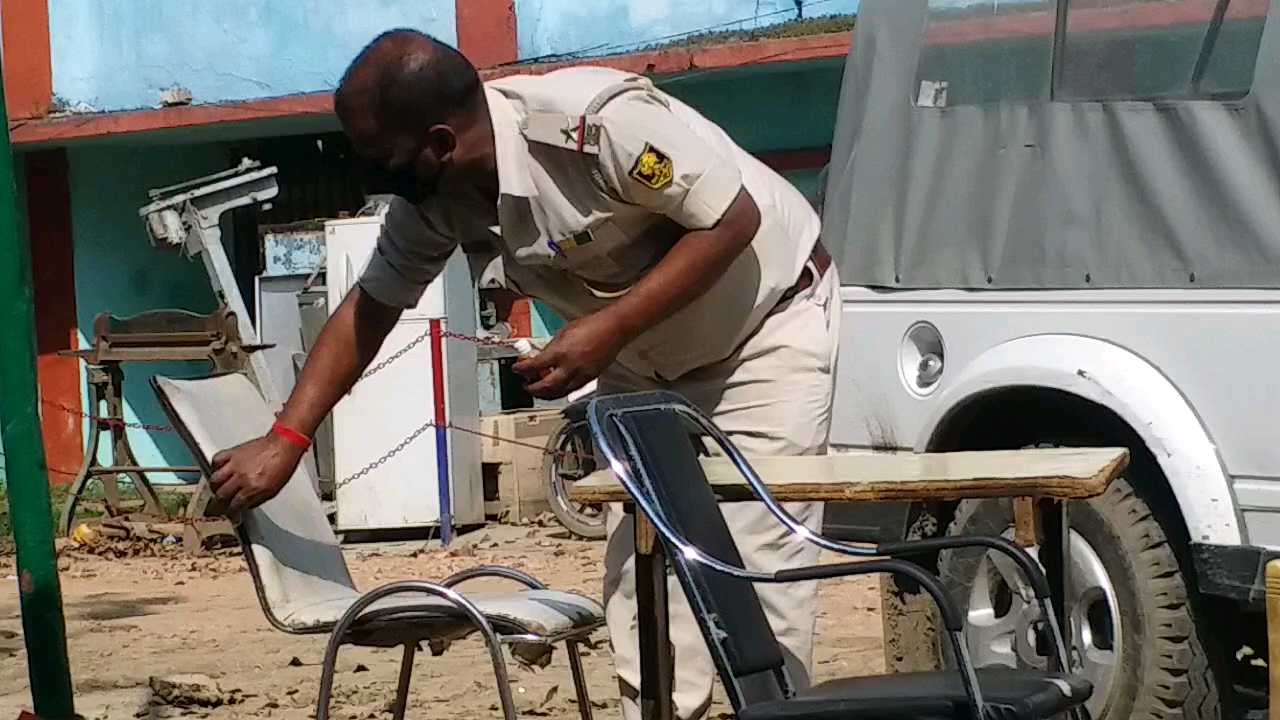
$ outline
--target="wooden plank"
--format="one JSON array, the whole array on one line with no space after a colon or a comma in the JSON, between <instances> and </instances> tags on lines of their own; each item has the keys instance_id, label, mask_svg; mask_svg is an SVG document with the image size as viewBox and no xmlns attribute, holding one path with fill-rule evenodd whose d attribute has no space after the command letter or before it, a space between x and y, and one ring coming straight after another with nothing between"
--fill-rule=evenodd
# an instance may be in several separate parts
<instances>
[{"instance_id":1,"label":"wooden plank","mask_svg":"<svg viewBox=\"0 0 1280 720\"><path fill-rule=\"evenodd\" d=\"M774 497L781 501L818 501L851 502L937 500L994 497L1046 497L1064 499L1081 499L1100 495L1128 463L1129 453L1123 448L1074 449L1069 447L1021 450L922 454L863 453L822 456L748 458ZM753 500L748 487L728 458L710 457L702 459L704 473L722 501ZM600 471L574 483L569 494L574 501L594 503L627 501L627 493L609 471Z\"/></svg>"}]
</instances>

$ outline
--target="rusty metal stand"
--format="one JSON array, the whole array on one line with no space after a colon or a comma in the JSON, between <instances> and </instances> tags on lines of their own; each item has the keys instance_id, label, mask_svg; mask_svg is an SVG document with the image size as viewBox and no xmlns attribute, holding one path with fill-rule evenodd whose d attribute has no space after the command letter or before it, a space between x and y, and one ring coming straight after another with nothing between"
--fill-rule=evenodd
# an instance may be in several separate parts
<instances>
[{"instance_id":1,"label":"rusty metal stand","mask_svg":"<svg viewBox=\"0 0 1280 720\"><path fill-rule=\"evenodd\" d=\"M140 466L130 446L124 422L124 407L122 395L123 372L118 361L100 365L88 365L87 369L91 414L94 418L82 463L62 511L60 527L65 535L72 531L76 511L83 493L93 479L101 479L106 515L116 517L139 510L148 517L164 519L168 516L147 476L147 472L201 472L196 466L152 467ZM141 508L122 500L119 487L119 476L128 476L141 498ZM111 463L103 466L99 459L99 447L104 433L110 433Z\"/></svg>"},{"instance_id":2,"label":"rusty metal stand","mask_svg":"<svg viewBox=\"0 0 1280 720\"><path fill-rule=\"evenodd\" d=\"M123 362L209 361L220 373L244 368L249 354L266 346L242 344L235 315L224 306L208 316L177 310L156 310L128 318L118 318L104 312L98 315L94 323L94 344L91 348L63 353L86 360L90 411L86 413L93 423L86 445L83 461L62 511L59 526L64 535L72 532L76 510L86 489L95 478L102 483L106 515L114 518L136 513L160 521L170 520L146 474L160 472L200 473L199 466L140 466L129 444L123 397ZM192 520L202 518L211 496L206 478L202 478L183 515ZM119 477L129 477L142 502L121 499ZM111 461L103 466L98 457L103 434L110 433Z\"/></svg>"}]
</instances>

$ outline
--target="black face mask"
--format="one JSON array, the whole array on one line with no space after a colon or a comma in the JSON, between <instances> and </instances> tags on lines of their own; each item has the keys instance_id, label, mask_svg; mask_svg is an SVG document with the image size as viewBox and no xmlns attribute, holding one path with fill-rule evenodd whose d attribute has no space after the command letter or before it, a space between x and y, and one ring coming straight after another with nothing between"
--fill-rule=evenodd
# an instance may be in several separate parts
<instances>
[{"instance_id":1,"label":"black face mask","mask_svg":"<svg viewBox=\"0 0 1280 720\"><path fill-rule=\"evenodd\" d=\"M357 170L363 190L366 195L389 194L401 197L416 205L421 203L434 191L434 187L426 187L420 184L411 164L392 171L386 170L377 163L361 159L357 163ZM432 186L436 185L433 178Z\"/></svg>"},{"instance_id":2,"label":"black face mask","mask_svg":"<svg viewBox=\"0 0 1280 720\"><path fill-rule=\"evenodd\" d=\"M415 204L420 204L424 197L424 193L419 189L416 176L412 169L407 167L394 171L385 170L374 163L363 163L360 174L363 191L367 195L389 194L399 196Z\"/></svg>"}]
</instances>

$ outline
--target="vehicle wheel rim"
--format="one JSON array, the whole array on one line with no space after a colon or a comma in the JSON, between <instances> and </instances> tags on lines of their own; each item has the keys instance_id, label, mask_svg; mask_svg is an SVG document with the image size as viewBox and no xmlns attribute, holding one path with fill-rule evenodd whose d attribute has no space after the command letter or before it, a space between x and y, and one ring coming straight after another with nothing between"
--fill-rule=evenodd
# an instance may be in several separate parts
<instances>
[{"instance_id":1,"label":"vehicle wheel rim","mask_svg":"<svg viewBox=\"0 0 1280 720\"><path fill-rule=\"evenodd\" d=\"M561 505L574 515L579 521L588 526L600 526L604 525L603 507L597 504L575 503L569 500L569 488L572 483L585 477L591 471L582 467L580 472L560 472L560 463L551 463L551 469L554 492ZM590 457L590 446L585 446L573 432L565 432L555 448L558 452L582 458Z\"/></svg>"},{"instance_id":2,"label":"vehicle wheel rim","mask_svg":"<svg viewBox=\"0 0 1280 720\"><path fill-rule=\"evenodd\" d=\"M1011 561L1001 554L988 552L982 557L969 596L966 638L974 663L979 666L1029 667L1045 669L1048 659L1038 651L1047 648L1045 642L1037 643L1034 630L1040 614L1033 595ZM1119 610L1114 587L1097 553L1082 535L1073 530L1070 534L1071 550L1070 616L1069 624L1072 646L1071 669L1093 683L1094 692L1087 706L1092 717L1103 716L1122 650Z\"/></svg>"}]
</instances>

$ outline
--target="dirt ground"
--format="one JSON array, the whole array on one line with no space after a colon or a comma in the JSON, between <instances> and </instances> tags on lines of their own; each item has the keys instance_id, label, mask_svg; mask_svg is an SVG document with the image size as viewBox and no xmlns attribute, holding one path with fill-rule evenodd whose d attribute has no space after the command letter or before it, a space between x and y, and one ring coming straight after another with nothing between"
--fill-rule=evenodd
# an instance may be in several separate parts
<instances>
[{"instance_id":1,"label":"dirt ground","mask_svg":"<svg viewBox=\"0 0 1280 720\"><path fill-rule=\"evenodd\" d=\"M168 547L159 556L113 559L64 552L60 564L77 711L89 720L143 717L272 718L303 720L312 716L325 637L287 635L268 626L239 553L194 559ZM557 528L498 526L468 534L447 551L417 543L347 546L348 561L359 588L367 588L398 579L442 578L458 570L481 564L506 564L531 573L553 587L601 596L603 543L569 539ZM829 581L822 586L816 655L817 679L879 672L883 667L878 595L872 579ZM474 638L458 643L438 659L423 651L417 658L409 716L467 720L500 717L482 644ZM337 720L388 718L400 651L347 648L340 654L331 716ZM30 702L13 557L0 558L0 719L15 718ZM514 696L523 717L578 718L568 666L561 650L547 668L534 671L511 663ZM596 634L601 641L584 659L597 720L621 717L605 631ZM153 699L150 679L190 673L208 676L218 687L208 701L221 706L182 708ZM711 717L729 715L720 692Z\"/></svg>"}]
</instances>

